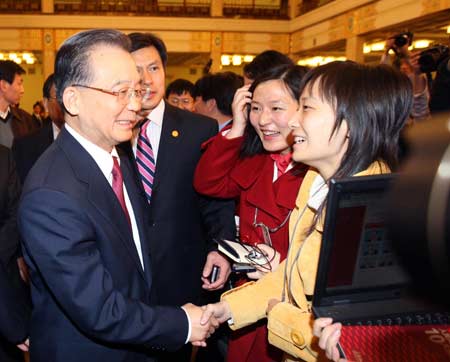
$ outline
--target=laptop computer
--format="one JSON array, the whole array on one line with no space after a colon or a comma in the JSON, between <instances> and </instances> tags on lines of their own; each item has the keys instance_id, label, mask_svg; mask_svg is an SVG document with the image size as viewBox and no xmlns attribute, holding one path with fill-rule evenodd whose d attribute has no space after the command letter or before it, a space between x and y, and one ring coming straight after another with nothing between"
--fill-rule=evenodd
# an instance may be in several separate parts
<instances>
[{"instance_id":1,"label":"laptop computer","mask_svg":"<svg viewBox=\"0 0 450 362\"><path fill-rule=\"evenodd\" d=\"M312 304L315 317L329 317L346 325L395 325L448 324L450 314L441 307L415 295L411 288L412 280L402 265L394 250L387 228L385 212L387 209L386 192L394 180L395 175L377 175L335 180L330 181L323 237L314 295Z\"/></svg>"}]
</instances>

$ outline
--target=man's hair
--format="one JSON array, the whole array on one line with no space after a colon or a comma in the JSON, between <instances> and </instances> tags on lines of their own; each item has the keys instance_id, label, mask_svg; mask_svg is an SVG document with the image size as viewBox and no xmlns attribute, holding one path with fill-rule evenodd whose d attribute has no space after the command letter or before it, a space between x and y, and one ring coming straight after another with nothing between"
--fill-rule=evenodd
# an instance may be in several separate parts
<instances>
[{"instance_id":1,"label":"man's hair","mask_svg":"<svg viewBox=\"0 0 450 362\"><path fill-rule=\"evenodd\" d=\"M243 71L246 77L253 80L260 76L261 74L266 72L272 68L281 65L294 65L293 61L287 56L277 51L273 50L268 50L261 53L254 58L252 62L249 63L244 66Z\"/></svg>"},{"instance_id":2,"label":"man's hair","mask_svg":"<svg viewBox=\"0 0 450 362\"><path fill-rule=\"evenodd\" d=\"M43 89L42 90L44 99L45 98L50 99L51 97L50 92L51 88L54 83L54 75L52 72L52 74L48 76L43 85Z\"/></svg>"},{"instance_id":3,"label":"man's hair","mask_svg":"<svg viewBox=\"0 0 450 362\"><path fill-rule=\"evenodd\" d=\"M25 70L19 65L13 61L9 60L1 60L0 63L0 80L3 80L11 84L13 82L16 75L21 75L25 73Z\"/></svg>"},{"instance_id":4,"label":"man's hair","mask_svg":"<svg viewBox=\"0 0 450 362\"><path fill-rule=\"evenodd\" d=\"M166 46L165 45L161 38L160 38L154 34L150 33L144 33L136 32L128 34L128 36L131 41L131 52L132 52L148 47L154 47L158 52L162 61L164 68L166 67L168 58Z\"/></svg>"},{"instance_id":5,"label":"man's hair","mask_svg":"<svg viewBox=\"0 0 450 362\"><path fill-rule=\"evenodd\" d=\"M243 77L231 72L220 72L222 73L209 74L201 78L195 83L194 94L194 98L199 96L202 97L203 101L207 101L211 99L215 99L217 107L221 113L228 116L232 117L232 107L231 107L234 95L237 89L243 86Z\"/></svg>"},{"instance_id":6,"label":"man's hair","mask_svg":"<svg viewBox=\"0 0 450 362\"><path fill-rule=\"evenodd\" d=\"M95 74L92 72L90 58L91 53L96 47L104 45L112 47L120 48L130 53L130 39L123 33L113 29L95 29L77 33L64 42L56 54L54 80L57 93L57 98L60 104L63 105L62 98L65 89L74 84L88 84L95 78Z\"/></svg>"},{"instance_id":7,"label":"man's hair","mask_svg":"<svg viewBox=\"0 0 450 362\"><path fill-rule=\"evenodd\" d=\"M173 81L169 84L166 90L165 96L167 99L171 93L176 94L180 96L185 92L190 94L193 98L194 86L194 84L188 80L179 78Z\"/></svg>"}]
</instances>

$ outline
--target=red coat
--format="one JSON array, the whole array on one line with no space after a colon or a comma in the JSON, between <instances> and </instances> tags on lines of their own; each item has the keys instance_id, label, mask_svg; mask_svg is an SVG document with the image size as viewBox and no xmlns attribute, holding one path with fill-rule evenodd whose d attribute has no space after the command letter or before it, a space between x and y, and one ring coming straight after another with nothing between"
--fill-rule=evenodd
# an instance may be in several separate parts
<instances>
[{"instance_id":1,"label":"red coat","mask_svg":"<svg viewBox=\"0 0 450 362\"><path fill-rule=\"evenodd\" d=\"M235 198L239 200L238 214L240 218L240 237L243 242L255 244L264 242L260 228L253 227L255 212L258 208L256 222L264 224L270 228L276 228L286 221L283 227L275 232L270 234L273 246L281 255L281 260L285 259L287 254L289 239L288 219L290 210L294 208L297 194L304 176L307 170L307 166L298 164L273 182L274 162L269 154L261 154L242 159L238 157L243 138L241 137L230 140L219 134L205 144L206 149L197 166L194 178L194 187L198 192L209 196L221 198ZM228 355L228 362L264 362L275 361L281 359L281 353L267 343L267 332L265 323L259 326L251 326L232 335L229 346Z\"/></svg>"}]
</instances>

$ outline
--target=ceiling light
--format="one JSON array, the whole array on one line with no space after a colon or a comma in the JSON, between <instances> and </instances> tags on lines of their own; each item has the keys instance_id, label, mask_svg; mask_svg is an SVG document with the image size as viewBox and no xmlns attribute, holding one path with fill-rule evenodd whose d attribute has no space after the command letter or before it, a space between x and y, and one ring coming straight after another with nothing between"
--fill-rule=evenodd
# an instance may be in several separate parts
<instances>
[{"instance_id":1,"label":"ceiling light","mask_svg":"<svg viewBox=\"0 0 450 362\"><path fill-rule=\"evenodd\" d=\"M253 55L245 55L243 59L244 62L249 63L252 61L253 61L254 57Z\"/></svg>"},{"instance_id":2,"label":"ceiling light","mask_svg":"<svg viewBox=\"0 0 450 362\"><path fill-rule=\"evenodd\" d=\"M229 55L222 55L221 58L221 65L224 66L229 66L231 64L231 60Z\"/></svg>"},{"instance_id":3,"label":"ceiling light","mask_svg":"<svg viewBox=\"0 0 450 362\"><path fill-rule=\"evenodd\" d=\"M414 48L419 49L423 48L427 48L430 45L431 41L429 40L416 40L418 41L414 41L413 44Z\"/></svg>"},{"instance_id":4,"label":"ceiling light","mask_svg":"<svg viewBox=\"0 0 450 362\"><path fill-rule=\"evenodd\" d=\"M242 57L239 55L233 55L232 58L232 63L234 66L238 66L241 65L242 61Z\"/></svg>"}]
</instances>

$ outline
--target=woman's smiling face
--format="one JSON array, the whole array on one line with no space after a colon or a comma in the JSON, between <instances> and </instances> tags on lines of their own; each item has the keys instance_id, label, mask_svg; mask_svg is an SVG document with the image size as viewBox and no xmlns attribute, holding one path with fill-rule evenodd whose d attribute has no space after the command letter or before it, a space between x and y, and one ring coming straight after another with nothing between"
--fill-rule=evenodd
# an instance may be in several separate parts
<instances>
[{"instance_id":1,"label":"woman's smiling face","mask_svg":"<svg viewBox=\"0 0 450 362\"><path fill-rule=\"evenodd\" d=\"M292 144L291 130L289 126L289 120L296 114L298 107L298 101L293 97L284 83L280 80L269 80L258 85L253 93L250 111L250 121L259 136L266 151L277 153L285 153L290 152Z\"/></svg>"},{"instance_id":2,"label":"woman's smiling face","mask_svg":"<svg viewBox=\"0 0 450 362\"><path fill-rule=\"evenodd\" d=\"M348 146L348 126L346 121L344 120L339 128L334 130L336 119L335 109L323 98L318 85L319 81L317 81L311 86L308 84L304 89L300 98L300 106L298 111L295 116L291 119L290 125L293 130L292 135L294 139L293 152L293 159L298 162L302 162L318 169L322 176L326 179L332 176L339 166Z\"/></svg>"}]
</instances>

